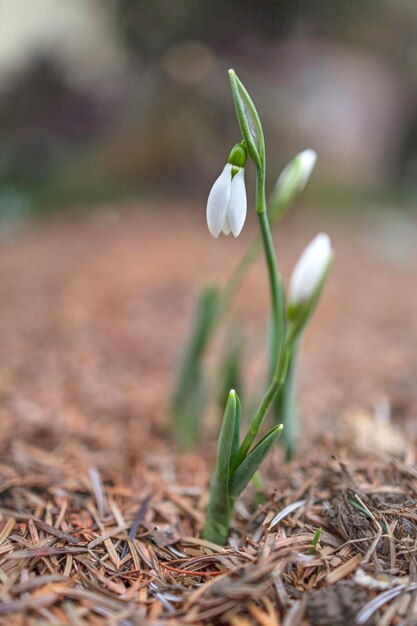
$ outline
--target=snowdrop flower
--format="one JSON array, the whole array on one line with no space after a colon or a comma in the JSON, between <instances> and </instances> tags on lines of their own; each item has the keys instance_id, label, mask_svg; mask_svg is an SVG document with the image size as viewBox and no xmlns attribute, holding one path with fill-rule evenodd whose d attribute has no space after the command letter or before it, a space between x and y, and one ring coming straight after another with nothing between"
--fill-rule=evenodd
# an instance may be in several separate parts
<instances>
[{"instance_id":1,"label":"snowdrop flower","mask_svg":"<svg viewBox=\"0 0 417 626\"><path fill-rule=\"evenodd\" d=\"M333 253L329 236L321 232L313 239L305 249L298 260L292 274L290 282L288 299L289 307L293 309L311 300L324 277L332 259Z\"/></svg>"},{"instance_id":2,"label":"snowdrop flower","mask_svg":"<svg viewBox=\"0 0 417 626\"><path fill-rule=\"evenodd\" d=\"M243 144L238 144L232 149L227 163L222 172L213 185L208 198L206 214L208 227L211 234L217 238L222 231L227 236L231 231L236 238L242 230L246 218L247 208L247 202L244 175L244 167L247 156L246 149Z\"/></svg>"}]
</instances>

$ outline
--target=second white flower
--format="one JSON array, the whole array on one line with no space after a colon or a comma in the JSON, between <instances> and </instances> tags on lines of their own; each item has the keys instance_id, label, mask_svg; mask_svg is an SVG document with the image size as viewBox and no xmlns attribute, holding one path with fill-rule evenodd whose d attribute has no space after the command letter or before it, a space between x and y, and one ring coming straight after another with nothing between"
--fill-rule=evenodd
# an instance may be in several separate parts
<instances>
[{"instance_id":1,"label":"second white flower","mask_svg":"<svg viewBox=\"0 0 417 626\"><path fill-rule=\"evenodd\" d=\"M324 233L320 233L313 239L305 249L298 260L292 274L290 282L288 298L289 305L298 306L310 300L323 279L332 259L333 253L330 239L328 235Z\"/></svg>"}]
</instances>

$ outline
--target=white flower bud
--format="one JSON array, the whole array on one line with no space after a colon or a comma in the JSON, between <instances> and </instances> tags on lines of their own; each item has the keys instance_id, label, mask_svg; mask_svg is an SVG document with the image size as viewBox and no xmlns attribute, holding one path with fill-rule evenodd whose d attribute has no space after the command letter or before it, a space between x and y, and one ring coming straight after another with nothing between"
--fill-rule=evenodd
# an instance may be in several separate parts
<instances>
[{"instance_id":1,"label":"white flower bud","mask_svg":"<svg viewBox=\"0 0 417 626\"><path fill-rule=\"evenodd\" d=\"M298 184L298 193L301 193L304 189L311 175L316 163L317 159L317 154L314 150L310 149L306 149L297 155L300 165Z\"/></svg>"},{"instance_id":2,"label":"white flower bud","mask_svg":"<svg viewBox=\"0 0 417 626\"><path fill-rule=\"evenodd\" d=\"M246 218L247 208L247 202L244 178L244 168L239 168L233 177L233 170L237 167L227 163L222 172L213 185L208 198L206 214L208 227L211 234L217 238L221 232L228 235L231 231L236 238L242 230Z\"/></svg>"},{"instance_id":3,"label":"white flower bud","mask_svg":"<svg viewBox=\"0 0 417 626\"><path fill-rule=\"evenodd\" d=\"M323 279L333 255L330 238L327 234L320 233L310 242L301 255L298 260L293 271L290 281L288 300L289 307L296 307L310 300Z\"/></svg>"},{"instance_id":4,"label":"white flower bud","mask_svg":"<svg viewBox=\"0 0 417 626\"><path fill-rule=\"evenodd\" d=\"M312 173L317 159L317 155L315 151L310 149L306 149L297 155L289 162L281 173L277 180L273 194L271 204L282 204L286 205L294 200L304 189Z\"/></svg>"}]
</instances>

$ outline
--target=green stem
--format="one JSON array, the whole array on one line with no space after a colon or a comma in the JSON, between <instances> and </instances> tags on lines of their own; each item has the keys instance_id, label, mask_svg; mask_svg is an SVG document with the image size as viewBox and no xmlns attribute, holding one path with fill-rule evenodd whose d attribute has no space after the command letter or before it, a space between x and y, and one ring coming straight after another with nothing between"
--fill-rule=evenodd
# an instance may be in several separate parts
<instances>
[{"instance_id":1,"label":"green stem","mask_svg":"<svg viewBox=\"0 0 417 626\"><path fill-rule=\"evenodd\" d=\"M204 528L202 534L203 538L218 545L225 545L228 538L231 520L233 514L235 498L228 497L226 503L223 501L217 502L216 493L216 489L211 488L210 491L209 501L206 514L206 518Z\"/></svg>"},{"instance_id":2,"label":"green stem","mask_svg":"<svg viewBox=\"0 0 417 626\"><path fill-rule=\"evenodd\" d=\"M239 451L237 465L246 457L251 446L259 431L265 417L281 385L286 366L284 345L285 329L285 306L282 280L277 267L277 263L267 211L265 196L265 172L258 169L256 181L256 209L259 219L270 284L272 311L273 329L277 351L273 373L271 382L250 425Z\"/></svg>"},{"instance_id":3,"label":"green stem","mask_svg":"<svg viewBox=\"0 0 417 626\"><path fill-rule=\"evenodd\" d=\"M282 281L281 277L278 272L274 248L267 214L264 212L259 214L259 219L263 237L263 241L268 269L269 275L272 305L272 309L273 331L275 335L275 343L276 349L275 364L273 378L277 376L279 372L283 345L285 334L285 308Z\"/></svg>"},{"instance_id":4,"label":"green stem","mask_svg":"<svg viewBox=\"0 0 417 626\"><path fill-rule=\"evenodd\" d=\"M296 448L296 441L298 429L298 415L296 398L295 379L296 364L298 351L298 343L296 343L292 349L288 364L287 374L283 385L274 402L274 418L275 423L284 423L284 429L282 439L282 443L285 449L286 460L289 461L293 458Z\"/></svg>"},{"instance_id":5,"label":"green stem","mask_svg":"<svg viewBox=\"0 0 417 626\"><path fill-rule=\"evenodd\" d=\"M223 314L227 311L237 292L252 264L256 259L263 246L262 245L263 241L261 235L257 235L249 246L244 255L225 285L221 299L218 315L218 321ZM281 203L275 205L272 209L268 211L268 218L270 227L274 226L287 208L285 204Z\"/></svg>"}]
</instances>

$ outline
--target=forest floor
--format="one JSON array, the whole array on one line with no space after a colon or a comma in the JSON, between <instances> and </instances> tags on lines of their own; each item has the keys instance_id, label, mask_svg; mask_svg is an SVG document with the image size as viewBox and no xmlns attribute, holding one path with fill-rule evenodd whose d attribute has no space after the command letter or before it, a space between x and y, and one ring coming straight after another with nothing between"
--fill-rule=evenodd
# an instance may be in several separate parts
<instances>
[{"instance_id":1,"label":"forest floor","mask_svg":"<svg viewBox=\"0 0 417 626\"><path fill-rule=\"evenodd\" d=\"M417 475L415 442L417 431L417 216L384 210L346 216L300 210L284 219L275 239L285 282L299 253L319 229L330 233L336 252L336 263L325 292L303 342L298 381L302 424L299 456L287 466L278 446L264 467L264 495L248 490L237 503L229 545L222 549L200 539L219 418L218 407L211 407L202 426L203 446L196 452L177 454L170 443L169 398L181 344L187 332L198 287L212 279L224 283L254 235L256 225L251 219L240 238L210 238L199 205L155 203L104 209L82 217L54 219L3 238L0 243L0 623L5 625L192 624L347 626L353 624L416 624ZM216 363L228 328L242 328L246 373L242 402L261 396L267 376L265 343L269 297L265 268L260 257L245 281L208 358L215 393ZM315 548L312 542L319 527L322 533ZM380 606L368 606L375 597Z\"/></svg>"}]
</instances>

